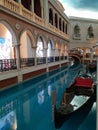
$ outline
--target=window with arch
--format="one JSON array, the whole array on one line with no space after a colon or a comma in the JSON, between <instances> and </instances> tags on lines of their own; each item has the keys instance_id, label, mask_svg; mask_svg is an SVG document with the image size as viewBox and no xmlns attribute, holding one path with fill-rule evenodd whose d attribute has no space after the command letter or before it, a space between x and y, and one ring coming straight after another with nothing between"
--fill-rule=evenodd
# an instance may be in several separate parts
<instances>
[{"instance_id":1,"label":"window with arch","mask_svg":"<svg viewBox=\"0 0 98 130\"><path fill-rule=\"evenodd\" d=\"M94 38L93 29L94 28L90 25L88 28L88 38Z\"/></svg>"},{"instance_id":2,"label":"window with arch","mask_svg":"<svg viewBox=\"0 0 98 130\"><path fill-rule=\"evenodd\" d=\"M65 32L67 35L67 23L65 26Z\"/></svg>"},{"instance_id":3,"label":"window with arch","mask_svg":"<svg viewBox=\"0 0 98 130\"><path fill-rule=\"evenodd\" d=\"M41 5L40 0L34 0L34 13L40 17L41 17Z\"/></svg>"},{"instance_id":4,"label":"window with arch","mask_svg":"<svg viewBox=\"0 0 98 130\"><path fill-rule=\"evenodd\" d=\"M49 24L50 22L53 26L53 12L51 8L49 10Z\"/></svg>"},{"instance_id":5,"label":"window with arch","mask_svg":"<svg viewBox=\"0 0 98 130\"><path fill-rule=\"evenodd\" d=\"M76 39L80 39L80 35L81 37L80 33L80 29L79 25L75 25L74 28L74 32L73 36L75 37L72 38Z\"/></svg>"},{"instance_id":6,"label":"window with arch","mask_svg":"<svg viewBox=\"0 0 98 130\"><path fill-rule=\"evenodd\" d=\"M63 32L65 32L65 24L63 20Z\"/></svg>"},{"instance_id":7,"label":"window with arch","mask_svg":"<svg viewBox=\"0 0 98 130\"><path fill-rule=\"evenodd\" d=\"M30 10L31 6L31 0L25 1L27 0L21 0L22 5L27 9ZM18 0L14 0L16 1Z\"/></svg>"},{"instance_id":8,"label":"window with arch","mask_svg":"<svg viewBox=\"0 0 98 130\"><path fill-rule=\"evenodd\" d=\"M55 27L58 28L58 17L56 13L55 16Z\"/></svg>"},{"instance_id":9,"label":"window with arch","mask_svg":"<svg viewBox=\"0 0 98 130\"><path fill-rule=\"evenodd\" d=\"M62 29L61 26L61 18L59 18L59 29L61 30Z\"/></svg>"},{"instance_id":10,"label":"window with arch","mask_svg":"<svg viewBox=\"0 0 98 130\"><path fill-rule=\"evenodd\" d=\"M75 25L74 29L74 33L76 37L79 37L80 35L80 29L78 25Z\"/></svg>"}]
</instances>

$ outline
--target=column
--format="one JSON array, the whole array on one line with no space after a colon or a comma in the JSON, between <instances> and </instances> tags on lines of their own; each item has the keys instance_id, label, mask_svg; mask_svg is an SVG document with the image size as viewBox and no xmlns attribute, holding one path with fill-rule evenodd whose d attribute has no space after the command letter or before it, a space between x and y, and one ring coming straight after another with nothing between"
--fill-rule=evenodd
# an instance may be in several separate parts
<instances>
[{"instance_id":1,"label":"column","mask_svg":"<svg viewBox=\"0 0 98 130\"><path fill-rule=\"evenodd\" d=\"M31 11L34 12L34 0L31 0Z\"/></svg>"},{"instance_id":2,"label":"column","mask_svg":"<svg viewBox=\"0 0 98 130\"><path fill-rule=\"evenodd\" d=\"M55 14L53 10L53 26L55 26Z\"/></svg>"},{"instance_id":3,"label":"column","mask_svg":"<svg viewBox=\"0 0 98 130\"><path fill-rule=\"evenodd\" d=\"M93 47L91 50L91 56L90 63L92 63L93 59Z\"/></svg>"},{"instance_id":4,"label":"column","mask_svg":"<svg viewBox=\"0 0 98 130\"><path fill-rule=\"evenodd\" d=\"M17 0L19 1L17 2L21 4L21 0Z\"/></svg>"},{"instance_id":5,"label":"column","mask_svg":"<svg viewBox=\"0 0 98 130\"><path fill-rule=\"evenodd\" d=\"M34 58L35 62L34 60L35 66L37 66L37 62L36 53L36 48L38 47L34 46L36 47L32 47L34 51Z\"/></svg>"},{"instance_id":6,"label":"column","mask_svg":"<svg viewBox=\"0 0 98 130\"><path fill-rule=\"evenodd\" d=\"M16 62L17 68L19 71L20 67L20 47L19 49L20 45L21 44L17 44L16 46L16 42L14 45L13 43L13 47L15 47L16 53Z\"/></svg>"},{"instance_id":7,"label":"column","mask_svg":"<svg viewBox=\"0 0 98 130\"><path fill-rule=\"evenodd\" d=\"M43 13L44 8L43 1L41 1L41 18L44 18L44 11Z\"/></svg>"},{"instance_id":8,"label":"column","mask_svg":"<svg viewBox=\"0 0 98 130\"><path fill-rule=\"evenodd\" d=\"M49 19L49 11L48 0L42 0L44 1L43 5L44 4L43 8L44 6L44 13L43 11L44 15L44 18L46 23L46 27L48 27Z\"/></svg>"},{"instance_id":9,"label":"column","mask_svg":"<svg viewBox=\"0 0 98 130\"><path fill-rule=\"evenodd\" d=\"M96 84L96 99L97 97L96 102L96 130L98 130L98 43L96 43L96 50L97 60L96 58L97 62L96 60L97 64L97 70L96 77L97 75L96 81L97 79Z\"/></svg>"},{"instance_id":10,"label":"column","mask_svg":"<svg viewBox=\"0 0 98 130\"><path fill-rule=\"evenodd\" d=\"M46 59L46 64L48 64L47 53L47 48L44 48L43 50L43 54Z\"/></svg>"},{"instance_id":11,"label":"column","mask_svg":"<svg viewBox=\"0 0 98 130\"><path fill-rule=\"evenodd\" d=\"M53 49L53 62L55 62L55 50L57 49Z\"/></svg>"},{"instance_id":12,"label":"column","mask_svg":"<svg viewBox=\"0 0 98 130\"><path fill-rule=\"evenodd\" d=\"M59 17L57 13L57 27L59 30Z\"/></svg>"},{"instance_id":13,"label":"column","mask_svg":"<svg viewBox=\"0 0 98 130\"><path fill-rule=\"evenodd\" d=\"M96 87L96 99L97 97L96 102L96 130L98 130L98 54L97 56L97 60L96 58L97 62L96 60L97 64L97 73L96 74L97 78L96 81L97 79L96 84L97 84Z\"/></svg>"},{"instance_id":14,"label":"column","mask_svg":"<svg viewBox=\"0 0 98 130\"><path fill-rule=\"evenodd\" d=\"M59 61L61 61L61 56L60 55L61 49L58 49L59 53Z\"/></svg>"}]
</instances>

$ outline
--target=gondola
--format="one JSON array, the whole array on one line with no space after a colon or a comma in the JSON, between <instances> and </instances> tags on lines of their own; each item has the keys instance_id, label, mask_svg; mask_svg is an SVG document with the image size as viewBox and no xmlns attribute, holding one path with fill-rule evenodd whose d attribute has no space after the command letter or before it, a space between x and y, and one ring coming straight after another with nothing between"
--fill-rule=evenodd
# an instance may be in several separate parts
<instances>
[{"instance_id":1,"label":"gondola","mask_svg":"<svg viewBox=\"0 0 98 130\"><path fill-rule=\"evenodd\" d=\"M76 78L65 91L63 95L63 97L60 103L59 107L58 108L55 104L54 111L54 122L55 126L57 129L61 127L65 121L67 121L73 113L77 113L76 112L81 110L82 109L86 110L85 109L88 104L93 104L95 102L96 98L96 85L94 83L92 78L90 77L82 77L80 76ZM88 80L89 78L90 83L86 84L84 84L88 82L85 81ZM84 83L83 81L83 80L80 79L84 79ZM81 82L78 81L81 80ZM82 84L79 84L80 83Z\"/></svg>"}]
</instances>

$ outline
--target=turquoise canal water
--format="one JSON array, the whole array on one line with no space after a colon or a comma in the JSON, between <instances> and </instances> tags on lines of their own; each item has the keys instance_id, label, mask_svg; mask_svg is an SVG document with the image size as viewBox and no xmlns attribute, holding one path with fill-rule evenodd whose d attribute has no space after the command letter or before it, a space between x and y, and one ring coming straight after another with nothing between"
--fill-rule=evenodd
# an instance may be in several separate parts
<instances>
[{"instance_id":1,"label":"turquoise canal water","mask_svg":"<svg viewBox=\"0 0 98 130\"><path fill-rule=\"evenodd\" d=\"M66 88L75 77L77 75L78 71L77 69L73 71L69 68L63 68L60 70L56 70L50 73L45 74L25 82L15 86L7 90L0 92L0 130L56 130L55 126L54 125L54 121L52 102L52 92L56 90L56 105L58 105L62 97L63 93ZM84 110L72 115L69 120L67 120L59 130L96 130L96 103L94 103L91 109L87 112L84 111Z\"/></svg>"}]
</instances>

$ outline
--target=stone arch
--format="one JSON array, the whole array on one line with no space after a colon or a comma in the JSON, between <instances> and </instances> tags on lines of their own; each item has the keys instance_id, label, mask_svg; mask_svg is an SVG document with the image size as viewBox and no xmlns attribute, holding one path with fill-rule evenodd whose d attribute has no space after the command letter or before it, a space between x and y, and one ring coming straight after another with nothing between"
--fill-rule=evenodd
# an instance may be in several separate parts
<instances>
[{"instance_id":1,"label":"stone arch","mask_svg":"<svg viewBox=\"0 0 98 130\"><path fill-rule=\"evenodd\" d=\"M12 59L17 57L17 52L16 54L17 51L15 47L16 46L18 45L17 38L15 33L12 27L9 23L10 22L8 22L5 20L1 20L0 23L0 29L1 27L0 32L1 30L0 36L2 41L1 44L3 45L0 45L0 52L1 50L0 54L0 56L1 54L0 59Z\"/></svg>"},{"instance_id":2,"label":"stone arch","mask_svg":"<svg viewBox=\"0 0 98 130\"><path fill-rule=\"evenodd\" d=\"M61 47L60 56L64 56L65 48L65 47L64 43L61 43Z\"/></svg>"},{"instance_id":3,"label":"stone arch","mask_svg":"<svg viewBox=\"0 0 98 130\"><path fill-rule=\"evenodd\" d=\"M51 38L49 38L48 40L48 44L50 40L52 47L53 50L55 47L54 40Z\"/></svg>"},{"instance_id":4,"label":"stone arch","mask_svg":"<svg viewBox=\"0 0 98 130\"><path fill-rule=\"evenodd\" d=\"M36 57L44 57L42 56L46 55L46 51L47 47L46 40L44 36L40 34L40 35L37 36L36 43Z\"/></svg>"},{"instance_id":5,"label":"stone arch","mask_svg":"<svg viewBox=\"0 0 98 130\"><path fill-rule=\"evenodd\" d=\"M74 34L78 35L80 32L80 28L78 24L74 26Z\"/></svg>"},{"instance_id":6,"label":"stone arch","mask_svg":"<svg viewBox=\"0 0 98 130\"><path fill-rule=\"evenodd\" d=\"M31 30L28 29L24 29L24 31L23 29L20 35L20 40L22 35L25 31L31 40L31 44L33 44L30 46L35 47L36 45L36 41L34 35L31 31ZM21 42L20 41L20 43L21 43Z\"/></svg>"},{"instance_id":7,"label":"stone arch","mask_svg":"<svg viewBox=\"0 0 98 130\"><path fill-rule=\"evenodd\" d=\"M88 37L89 38L94 38L93 28L91 24L90 27L89 25L87 32L88 30L88 35L87 33Z\"/></svg>"},{"instance_id":8,"label":"stone arch","mask_svg":"<svg viewBox=\"0 0 98 130\"><path fill-rule=\"evenodd\" d=\"M36 44L39 38L41 38L43 43L43 47L44 49L48 47L47 46L46 40L47 41L45 36L41 34L39 35L38 35L36 39Z\"/></svg>"},{"instance_id":9,"label":"stone arch","mask_svg":"<svg viewBox=\"0 0 98 130\"><path fill-rule=\"evenodd\" d=\"M60 47L61 41L62 40L56 39L54 41L54 49L56 50L60 50L60 49L61 45Z\"/></svg>"},{"instance_id":10,"label":"stone arch","mask_svg":"<svg viewBox=\"0 0 98 130\"><path fill-rule=\"evenodd\" d=\"M75 39L79 38L80 39L81 34L80 30L81 32L80 25L76 24L75 24L73 28L73 38Z\"/></svg>"},{"instance_id":11,"label":"stone arch","mask_svg":"<svg viewBox=\"0 0 98 130\"><path fill-rule=\"evenodd\" d=\"M68 50L69 52L68 45L69 44L65 44L64 46L65 52L65 56L68 56Z\"/></svg>"},{"instance_id":12,"label":"stone arch","mask_svg":"<svg viewBox=\"0 0 98 130\"><path fill-rule=\"evenodd\" d=\"M32 33L29 29L26 29L22 31L20 37L20 57L23 58L33 58L35 54L34 55L35 51L34 49L35 45L35 41L34 37ZM24 52L24 53L23 54L23 52Z\"/></svg>"},{"instance_id":13,"label":"stone arch","mask_svg":"<svg viewBox=\"0 0 98 130\"><path fill-rule=\"evenodd\" d=\"M55 40L55 57L59 57L60 55L60 47L59 40Z\"/></svg>"},{"instance_id":14,"label":"stone arch","mask_svg":"<svg viewBox=\"0 0 98 130\"><path fill-rule=\"evenodd\" d=\"M54 50L54 44L53 39L49 38L51 39L49 39L47 45L48 43L47 47L48 45L47 52L47 57L51 57L55 55L53 54Z\"/></svg>"},{"instance_id":15,"label":"stone arch","mask_svg":"<svg viewBox=\"0 0 98 130\"><path fill-rule=\"evenodd\" d=\"M18 43L18 41L14 30L13 29L13 28L9 22L4 20L1 20L0 23L4 25L10 32L12 36L12 44L13 42L16 46Z\"/></svg>"}]
</instances>

